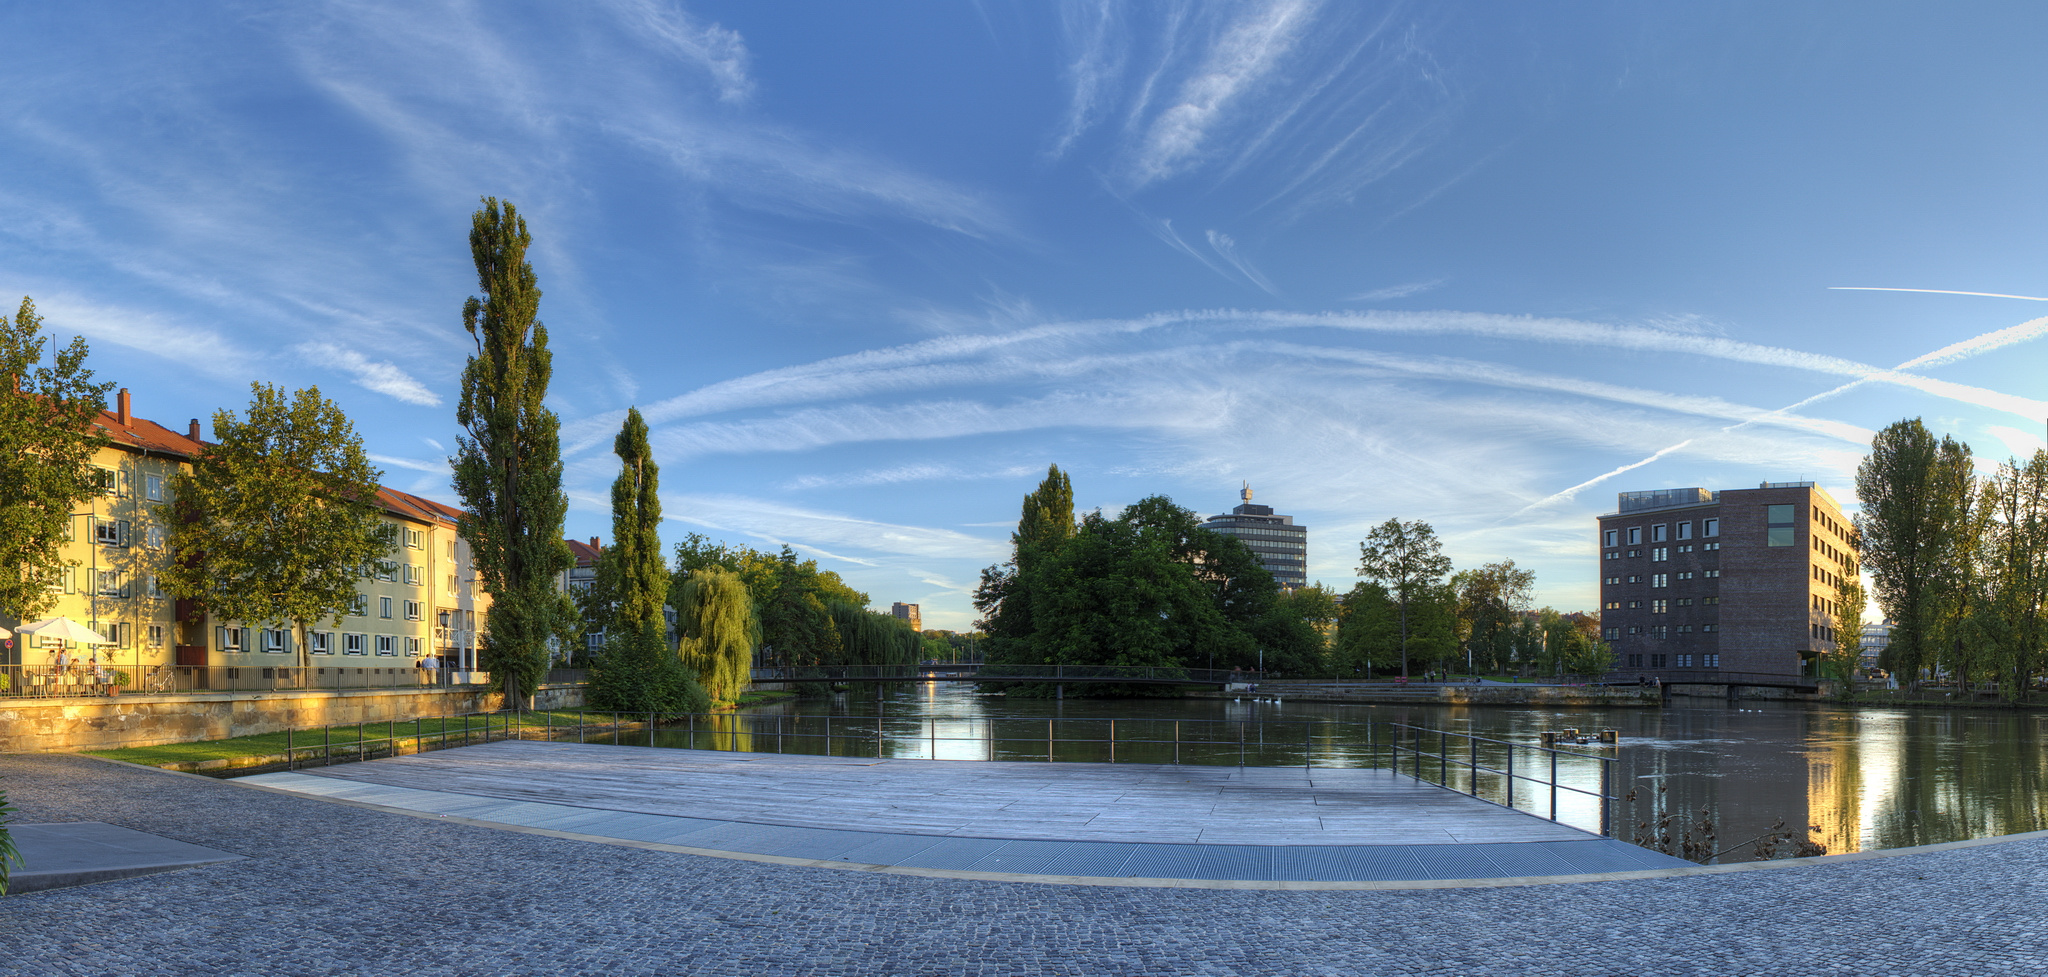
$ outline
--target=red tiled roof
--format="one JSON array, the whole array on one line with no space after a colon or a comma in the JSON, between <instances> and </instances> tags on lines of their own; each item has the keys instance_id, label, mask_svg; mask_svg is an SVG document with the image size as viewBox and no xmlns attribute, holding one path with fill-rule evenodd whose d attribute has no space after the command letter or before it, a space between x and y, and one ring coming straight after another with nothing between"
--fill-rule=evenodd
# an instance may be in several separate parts
<instances>
[{"instance_id":1,"label":"red tiled roof","mask_svg":"<svg viewBox=\"0 0 2048 977\"><path fill-rule=\"evenodd\" d=\"M577 540L566 540L578 567L591 567L597 565L602 544L594 538L588 542Z\"/></svg>"}]
</instances>

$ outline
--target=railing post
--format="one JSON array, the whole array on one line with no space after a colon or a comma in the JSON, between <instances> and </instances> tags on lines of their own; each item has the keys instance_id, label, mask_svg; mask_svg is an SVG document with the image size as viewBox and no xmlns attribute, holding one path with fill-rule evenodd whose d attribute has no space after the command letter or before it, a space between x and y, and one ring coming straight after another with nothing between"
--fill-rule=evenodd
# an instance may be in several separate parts
<instances>
[{"instance_id":1,"label":"railing post","mask_svg":"<svg viewBox=\"0 0 2048 977\"><path fill-rule=\"evenodd\" d=\"M1113 765L1115 763L1116 721L1112 718L1109 722L1109 763Z\"/></svg>"},{"instance_id":2,"label":"railing post","mask_svg":"<svg viewBox=\"0 0 2048 977\"><path fill-rule=\"evenodd\" d=\"M1600 808L1600 832L1603 837L1611 836L1612 832L1610 801L1612 769L1613 761L1603 757L1601 761Z\"/></svg>"},{"instance_id":3,"label":"railing post","mask_svg":"<svg viewBox=\"0 0 2048 977\"><path fill-rule=\"evenodd\" d=\"M1175 765L1180 765L1181 747L1181 721L1177 720L1174 723L1174 761Z\"/></svg>"},{"instance_id":4,"label":"railing post","mask_svg":"<svg viewBox=\"0 0 2048 977\"><path fill-rule=\"evenodd\" d=\"M650 747L654 746L654 713L650 709L648 716L646 727L648 738L648 744Z\"/></svg>"},{"instance_id":5,"label":"railing post","mask_svg":"<svg viewBox=\"0 0 2048 977\"><path fill-rule=\"evenodd\" d=\"M1246 721L1239 720L1239 736L1240 768L1244 767L1245 763L1245 731Z\"/></svg>"},{"instance_id":6,"label":"railing post","mask_svg":"<svg viewBox=\"0 0 2048 977\"><path fill-rule=\"evenodd\" d=\"M1312 770L1312 724L1308 721L1304 721L1304 771Z\"/></svg>"},{"instance_id":7,"label":"railing post","mask_svg":"<svg viewBox=\"0 0 2048 977\"><path fill-rule=\"evenodd\" d=\"M931 759L937 760L936 747L936 720L927 718L930 740L929 750Z\"/></svg>"},{"instance_id":8,"label":"railing post","mask_svg":"<svg viewBox=\"0 0 2048 977\"><path fill-rule=\"evenodd\" d=\"M1507 747L1506 766L1506 782L1505 786L1506 800L1506 807L1514 809L1514 746L1511 742Z\"/></svg>"},{"instance_id":9,"label":"railing post","mask_svg":"<svg viewBox=\"0 0 2048 977\"><path fill-rule=\"evenodd\" d=\"M323 725L323 766L331 765L332 750L331 749L331 724Z\"/></svg>"},{"instance_id":10,"label":"railing post","mask_svg":"<svg viewBox=\"0 0 2048 977\"><path fill-rule=\"evenodd\" d=\"M1467 733L1469 748L1469 793L1476 798L1477 792L1477 762L1478 758L1477 737Z\"/></svg>"},{"instance_id":11,"label":"railing post","mask_svg":"<svg viewBox=\"0 0 2048 977\"><path fill-rule=\"evenodd\" d=\"M1557 751L1553 749L1548 751L1550 771L1549 783L1550 787L1550 820L1557 821Z\"/></svg>"},{"instance_id":12,"label":"railing post","mask_svg":"<svg viewBox=\"0 0 2048 977\"><path fill-rule=\"evenodd\" d=\"M1047 746L1047 757L1049 763L1054 762L1054 719L1047 719L1047 726L1048 733Z\"/></svg>"},{"instance_id":13,"label":"railing post","mask_svg":"<svg viewBox=\"0 0 2048 977\"><path fill-rule=\"evenodd\" d=\"M831 749L831 717L829 714L824 717L825 735L825 755L829 757L833 755Z\"/></svg>"},{"instance_id":14,"label":"railing post","mask_svg":"<svg viewBox=\"0 0 2048 977\"><path fill-rule=\"evenodd\" d=\"M879 760L884 757L884 729L883 727L884 717L878 713L876 720L876 756Z\"/></svg>"},{"instance_id":15,"label":"railing post","mask_svg":"<svg viewBox=\"0 0 2048 977\"><path fill-rule=\"evenodd\" d=\"M1440 747L1439 751L1440 767L1440 785L1449 787L1448 778L1448 731L1444 730L1440 731Z\"/></svg>"},{"instance_id":16,"label":"railing post","mask_svg":"<svg viewBox=\"0 0 2048 977\"><path fill-rule=\"evenodd\" d=\"M292 727L288 726L286 731L287 735L287 770L295 769L295 755L293 749L293 731Z\"/></svg>"}]
</instances>

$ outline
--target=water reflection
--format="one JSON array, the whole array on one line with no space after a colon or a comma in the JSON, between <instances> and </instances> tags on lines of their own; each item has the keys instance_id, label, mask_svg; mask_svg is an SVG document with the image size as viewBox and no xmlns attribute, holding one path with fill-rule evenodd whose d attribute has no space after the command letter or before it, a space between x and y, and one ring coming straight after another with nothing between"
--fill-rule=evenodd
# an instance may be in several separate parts
<instances>
[{"instance_id":1,"label":"water reflection","mask_svg":"<svg viewBox=\"0 0 2048 977\"><path fill-rule=\"evenodd\" d=\"M1745 703L1732 709L1719 699L1678 699L1667 709L1517 709L1411 705L1371 706L1214 700L1017 700L976 694L968 686L934 683L769 704L741 717L717 717L694 731L663 731L657 745L960 760L1046 760L1080 761L1117 762L1283 765L1361 766L1385 763L1385 730L1369 735L1365 721L1404 723L1523 744L1521 749L1478 743L1479 764L1500 771L1512 751L1521 774L1542 755L1531 749L1545 730L1617 728L1623 737L1613 790L1636 797L1616 811L1616 836L1669 815L1714 820L1722 849L1764 834L1780 818L1791 829L1817 825L1813 838L1835 854L2048 829L2041 793L2048 760L2041 748L2048 715L2004 711L1855 710L1814 703ZM1598 823L1592 798L1560 793L1559 818L1589 828ZM1501 803L1507 799L1502 776L1481 772L1476 783L1453 771L1453 785ZM1598 764L1566 762L1560 781L1597 792ZM1547 816L1548 794L1518 784L1514 806ZM827 715L867 717L827 729Z\"/></svg>"}]
</instances>

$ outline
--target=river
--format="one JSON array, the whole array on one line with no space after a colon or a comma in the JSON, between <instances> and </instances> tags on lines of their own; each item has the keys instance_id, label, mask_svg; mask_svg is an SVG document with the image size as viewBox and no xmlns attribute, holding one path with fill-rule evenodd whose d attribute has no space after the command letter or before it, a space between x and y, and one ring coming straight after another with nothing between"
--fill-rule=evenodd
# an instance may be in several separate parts
<instances>
[{"instance_id":1,"label":"river","mask_svg":"<svg viewBox=\"0 0 2048 977\"><path fill-rule=\"evenodd\" d=\"M1172 763L1177 732L1181 762L1300 764L1306 749L1317 765L1359 766L1384 755L1384 742L1368 743L1364 721L1404 723L1533 746L1545 730L1614 728L1620 732L1614 792L1634 798L1618 804L1614 834L1626 839L1668 814L1714 822L1719 850L1768 832L1774 821L1816 828L1811 837L1831 854L1928 844L2048 829L2041 792L2048 783L2048 713L1998 710L1869 709L1802 702L1745 702L1733 708L1720 699L1678 699L1668 708L1583 709L1325 704L1204 699L1040 700L981 694L965 683L928 683L773 703L748 710L739 739L699 728L695 741L681 731L661 733L655 745L773 750L779 747L794 752L826 752L818 731L825 716L862 717L840 721L828 751L838 755L957 759L1045 759L1047 720L1057 729L1056 759L1108 762L1108 719L1118 720L1116 762ZM1591 800L1566 793L1560 803L1560 819L1594 829L1598 813ZM1597 763L1568 763L1561 780L1596 790ZM1547 790L1522 786L1515 806L1547 815ZM1482 743L1481 763L1499 769L1507 749ZM1499 777L1481 777L1480 793L1500 802ZM1519 764L1542 763L1540 753L1514 749ZM872 732L879 714L889 736L878 748Z\"/></svg>"}]
</instances>

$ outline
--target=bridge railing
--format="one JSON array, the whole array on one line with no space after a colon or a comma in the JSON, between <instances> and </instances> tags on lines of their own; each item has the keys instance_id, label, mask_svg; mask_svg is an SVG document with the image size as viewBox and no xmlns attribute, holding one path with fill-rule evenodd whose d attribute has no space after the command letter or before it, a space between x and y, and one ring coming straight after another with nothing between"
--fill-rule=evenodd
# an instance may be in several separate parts
<instances>
[{"instance_id":1,"label":"bridge railing","mask_svg":"<svg viewBox=\"0 0 2048 977\"><path fill-rule=\"evenodd\" d=\"M972 679L978 681L1022 681L1056 683L1106 682L1219 685L1237 681L1258 682L1258 675L1230 670L1168 666L1117 666L1002 664L904 664L900 665L783 666L752 669L753 681L915 681L923 679Z\"/></svg>"}]
</instances>

